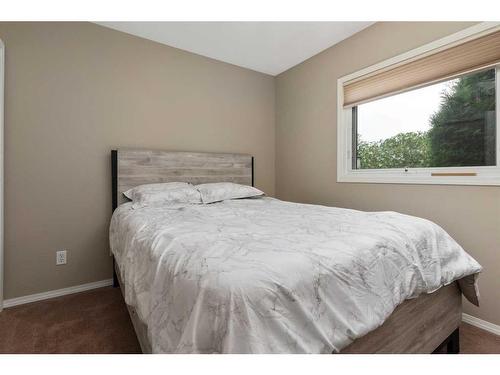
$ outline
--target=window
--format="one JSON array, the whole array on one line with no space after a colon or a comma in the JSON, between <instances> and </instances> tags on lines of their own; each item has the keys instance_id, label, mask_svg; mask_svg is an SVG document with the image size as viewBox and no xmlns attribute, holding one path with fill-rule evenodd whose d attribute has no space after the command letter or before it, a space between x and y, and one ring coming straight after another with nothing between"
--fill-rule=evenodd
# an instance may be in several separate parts
<instances>
[{"instance_id":1,"label":"window","mask_svg":"<svg viewBox=\"0 0 500 375\"><path fill-rule=\"evenodd\" d=\"M339 90L350 90L345 97L343 105L339 101L338 162L338 182L420 183L500 185L500 155L497 129L499 125L498 101L500 65L483 64L487 67L481 67L430 82L392 92L382 92L373 75L364 82L355 81L356 88L346 87L345 81L352 81L352 77L339 81ZM379 90L374 98L370 97L369 91ZM388 75L395 72L384 70L386 84ZM405 72L412 73L411 68L406 67ZM346 105L348 95L351 102ZM393 83L402 81L394 79Z\"/></svg>"},{"instance_id":2,"label":"window","mask_svg":"<svg viewBox=\"0 0 500 375\"><path fill-rule=\"evenodd\" d=\"M353 136L356 141L353 145L354 169L414 168L437 167L496 166L495 72L493 68L436 84L353 107Z\"/></svg>"}]
</instances>

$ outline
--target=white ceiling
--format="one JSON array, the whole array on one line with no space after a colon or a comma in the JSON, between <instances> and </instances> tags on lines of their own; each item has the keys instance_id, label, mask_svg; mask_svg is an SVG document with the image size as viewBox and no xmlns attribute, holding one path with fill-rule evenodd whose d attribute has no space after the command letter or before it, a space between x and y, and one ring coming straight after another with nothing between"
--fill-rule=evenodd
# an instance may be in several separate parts
<instances>
[{"instance_id":1,"label":"white ceiling","mask_svg":"<svg viewBox=\"0 0 500 375\"><path fill-rule=\"evenodd\" d=\"M211 58L272 75L276 75L304 61L314 55L371 25L374 22L97 22L101 25Z\"/></svg>"}]
</instances>

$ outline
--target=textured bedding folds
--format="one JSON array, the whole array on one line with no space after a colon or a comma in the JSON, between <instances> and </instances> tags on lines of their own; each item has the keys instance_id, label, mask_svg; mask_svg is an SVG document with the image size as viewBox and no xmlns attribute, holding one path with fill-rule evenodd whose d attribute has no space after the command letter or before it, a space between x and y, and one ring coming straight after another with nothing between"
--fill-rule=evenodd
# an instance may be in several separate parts
<instances>
[{"instance_id":1,"label":"textured bedding folds","mask_svg":"<svg viewBox=\"0 0 500 375\"><path fill-rule=\"evenodd\" d=\"M110 229L110 245L119 267L125 287L125 302L135 307L141 320L148 326L148 335L154 353L329 353L339 351L353 341L380 326L399 304L422 293L430 293L445 285L465 277L459 284L467 298L477 304L476 275L482 267L470 256L439 226L427 220L392 212L366 212L322 206L291 203L270 198L255 198L226 201L207 205L161 206L132 209L131 203L121 205L114 213Z\"/></svg>"}]
</instances>

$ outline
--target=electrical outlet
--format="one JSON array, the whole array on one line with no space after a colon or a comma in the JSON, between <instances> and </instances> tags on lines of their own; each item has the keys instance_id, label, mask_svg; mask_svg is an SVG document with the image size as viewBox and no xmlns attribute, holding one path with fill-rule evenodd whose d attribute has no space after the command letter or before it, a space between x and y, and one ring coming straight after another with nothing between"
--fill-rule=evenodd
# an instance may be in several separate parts
<instances>
[{"instance_id":1,"label":"electrical outlet","mask_svg":"<svg viewBox=\"0 0 500 375\"><path fill-rule=\"evenodd\" d=\"M63 265L67 263L67 254L66 250L61 250L63 251L57 251L56 254L56 265Z\"/></svg>"}]
</instances>

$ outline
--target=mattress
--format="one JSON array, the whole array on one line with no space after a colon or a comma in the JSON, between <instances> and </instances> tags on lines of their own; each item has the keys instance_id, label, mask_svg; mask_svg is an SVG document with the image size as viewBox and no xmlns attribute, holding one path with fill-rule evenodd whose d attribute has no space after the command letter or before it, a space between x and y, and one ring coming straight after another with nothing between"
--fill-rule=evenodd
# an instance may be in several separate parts
<instances>
[{"instance_id":1,"label":"mattress","mask_svg":"<svg viewBox=\"0 0 500 375\"><path fill-rule=\"evenodd\" d=\"M125 285L125 302L136 310L139 318L148 328L147 336L153 353L326 353L337 352L359 338L379 327L402 302L436 290L457 280L465 280L466 297L477 304L476 276L482 267L469 255L440 227L431 221L394 212L367 212L323 206L292 203L264 197L260 198L232 200L207 205L159 206L133 209L130 203L119 206L113 215L110 227L110 244Z\"/></svg>"}]
</instances>

